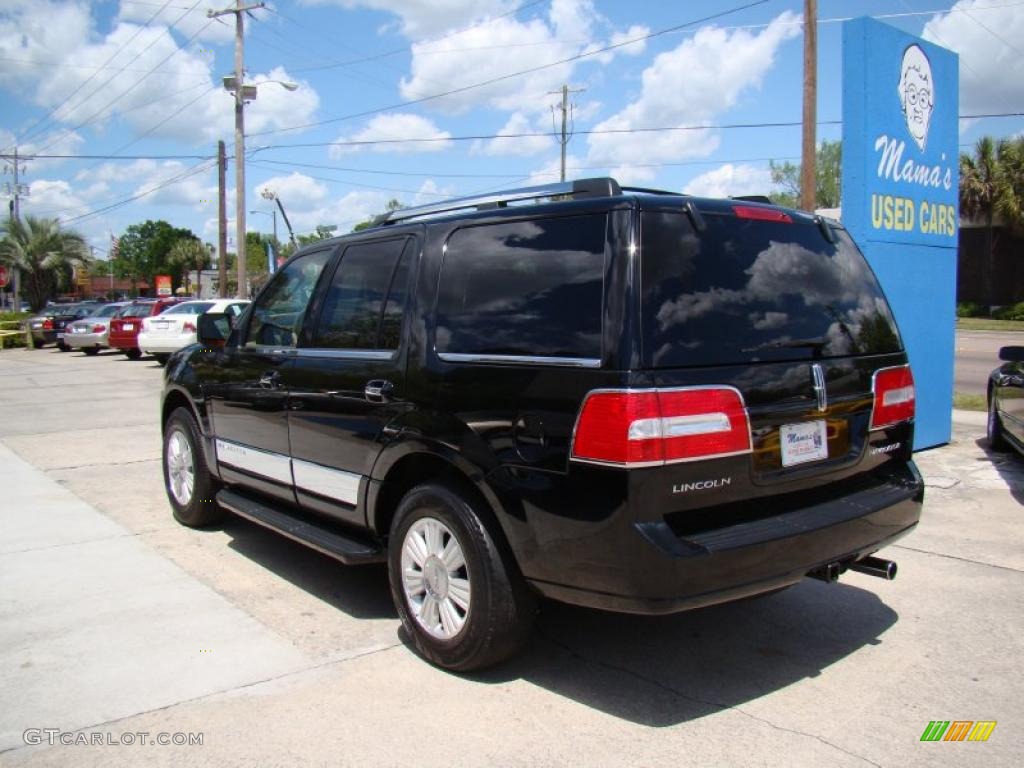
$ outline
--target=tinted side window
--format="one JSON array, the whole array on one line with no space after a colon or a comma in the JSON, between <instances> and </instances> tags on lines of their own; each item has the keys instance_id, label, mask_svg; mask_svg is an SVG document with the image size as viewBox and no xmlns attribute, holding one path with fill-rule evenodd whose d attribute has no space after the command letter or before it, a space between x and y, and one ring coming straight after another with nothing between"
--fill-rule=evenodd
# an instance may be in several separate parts
<instances>
[{"instance_id":1,"label":"tinted side window","mask_svg":"<svg viewBox=\"0 0 1024 768\"><path fill-rule=\"evenodd\" d=\"M645 365L655 367L732 364L761 361L798 360L900 351L900 342L891 312L871 269L845 231L836 228L836 243L828 242L815 223L785 223L745 220L726 214L705 214L707 229L698 235L682 213L649 211L642 214L641 259L643 350Z\"/></svg>"},{"instance_id":2,"label":"tinted side window","mask_svg":"<svg viewBox=\"0 0 1024 768\"><path fill-rule=\"evenodd\" d=\"M254 304L245 341L246 346L270 345L288 347L295 346L309 300L322 270L331 255L331 250L323 250L301 256L288 264L273 277L271 282Z\"/></svg>"},{"instance_id":3,"label":"tinted side window","mask_svg":"<svg viewBox=\"0 0 1024 768\"><path fill-rule=\"evenodd\" d=\"M324 301L324 306L313 339L313 347L356 349L397 349L401 310L404 303L404 282L401 295L389 300L389 289L400 265L407 239L355 244L346 249L336 270ZM388 325L390 331L386 339L382 338L381 326L386 306L391 310Z\"/></svg>"},{"instance_id":4,"label":"tinted side window","mask_svg":"<svg viewBox=\"0 0 1024 768\"><path fill-rule=\"evenodd\" d=\"M601 355L601 327L606 231L606 215L600 214L478 226L457 230L450 238L441 273L437 307L436 349L440 353L452 353L598 359Z\"/></svg>"}]
</instances>

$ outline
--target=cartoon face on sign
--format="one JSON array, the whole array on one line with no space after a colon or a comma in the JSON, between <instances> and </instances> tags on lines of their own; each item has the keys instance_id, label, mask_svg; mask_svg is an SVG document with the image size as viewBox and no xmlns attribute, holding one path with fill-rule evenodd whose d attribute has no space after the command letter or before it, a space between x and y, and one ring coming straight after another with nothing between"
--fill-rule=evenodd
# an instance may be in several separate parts
<instances>
[{"instance_id":1,"label":"cartoon face on sign","mask_svg":"<svg viewBox=\"0 0 1024 768\"><path fill-rule=\"evenodd\" d=\"M901 65L901 71L898 91L901 105L909 132L919 147L923 152L927 141L930 121L934 106L934 84L930 62L923 50L918 45L910 45L904 52Z\"/></svg>"}]
</instances>

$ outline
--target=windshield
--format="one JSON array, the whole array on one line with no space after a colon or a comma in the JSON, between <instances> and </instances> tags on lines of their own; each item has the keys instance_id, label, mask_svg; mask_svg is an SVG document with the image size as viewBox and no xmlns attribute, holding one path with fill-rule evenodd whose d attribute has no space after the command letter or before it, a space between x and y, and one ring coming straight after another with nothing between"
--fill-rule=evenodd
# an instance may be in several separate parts
<instances>
[{"instance_id":1,"label":"windshield","mask_svg":"<svg viewBox=\"0 0 1024 768\"><path fill-rule=\"evenodd\" d=\"M735 364L762 361L799 360L900 351L901 346L892 315L873 273L845 231L835 228L836 243L830 243L816 224L797 220L789 223L749 220L723 214L706 213L706 231L695 233L686 214L650 210L642 216L642 316L645 365L652 367Z\"/></svg>"},{"instance_id":2,"label":"windshield","mask_svg":"<svg viewBox=\"0 0 1024 768\"><path fill-rule=\"evenodd\" d=\"M177 315L186 314L197 315L205 313L213 306L213 302L185 302L171 307L160 313L162 315Z\"/></svg>"},{"instance_id":3,"label":"windshield","mask_svg":"<svg viewBox=\"0 0 1024 768\"><path fill-rule=\"evenodd\" d=\"M152 302L135 302L124 307L117 313L116 317L122 318L127 317L132 317L149 316L153 305Z\"/></svg>"},{"instance_id":4,"label":"windshield","mask_svg":"<svg viewBox=\"0 0 1024 768\"><path fill-rule=\"evenodd\" d=\"M105 305L90 314L90 317L99 318L107 318L115 316L122 308L120 305Z\"/></svg>"}]
</instances>

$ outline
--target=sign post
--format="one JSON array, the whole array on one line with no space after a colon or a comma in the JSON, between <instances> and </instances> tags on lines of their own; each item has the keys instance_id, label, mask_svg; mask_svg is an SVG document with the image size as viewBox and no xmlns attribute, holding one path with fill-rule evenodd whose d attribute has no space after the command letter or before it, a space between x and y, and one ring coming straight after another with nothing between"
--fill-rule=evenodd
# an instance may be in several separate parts
<instances>
[{"instance_id":1,"label":"sign post","mask_svg":"<svg viewBox=\"0 0 1024 768\"><path fill-rule=\"evenodd\" d=\"M943 444L950 440L953 385L956 276L959 220L958 57L952 52L877 21L863 17L845 23L843 31L843 113L842 218L877 275L896 316L913 371L916 387L915 450Z\"/></svg>"}]
</instances>

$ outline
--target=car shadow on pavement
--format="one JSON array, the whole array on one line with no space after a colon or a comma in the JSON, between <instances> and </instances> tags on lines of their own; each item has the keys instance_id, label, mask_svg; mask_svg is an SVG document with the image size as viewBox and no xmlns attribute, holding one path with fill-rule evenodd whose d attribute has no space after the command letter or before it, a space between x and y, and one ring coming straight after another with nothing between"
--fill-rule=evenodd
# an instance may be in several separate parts
<instances>
[{"instance_id":1,"label":"car shadow on pavement","mask_svg":"<svg viewBox=\"0 0 1024 768\"><path fill-rule=\"evenodd\" d=\"M995 451L990 448L987 438L983 437L975 439L975 444L985 457L978 461L989 461L1005 483L1014 499L1020 504L1024 504L1024 458L1012 448L1008 448L1004 451Z\"/></svg>"},{"instance_id":2,"label":"car shadow on pavement","mask_svg":"<svg viewBox=\"0 0 1024 768\"><path fill-rule=\"evenodd\" d=\"M607 714L650 727L672 726L744 704L808 678L816 677L843 658L883 642L882 636L898 619L897 614L870 591L842 583L831 585L807 580L778 594L662 617L647 617L608 613L544 602L530 645L519 656L499 667L470 678L483 683L497 683L519 678Z\"/></svg>"},{"instance_id":3,"label":"car shadow on pavement","mask_svg":"<svg viewBox=\"0 0 1024 768\"><path fill-rule=\"evenodd\" d=\"M329 557L249 521L229 516L221 529L231 537L228 547L306 592L354 618L364 619L397 618L390 594L386 567L382 564L347 566Z\"/></svg>"}]
</instances>

